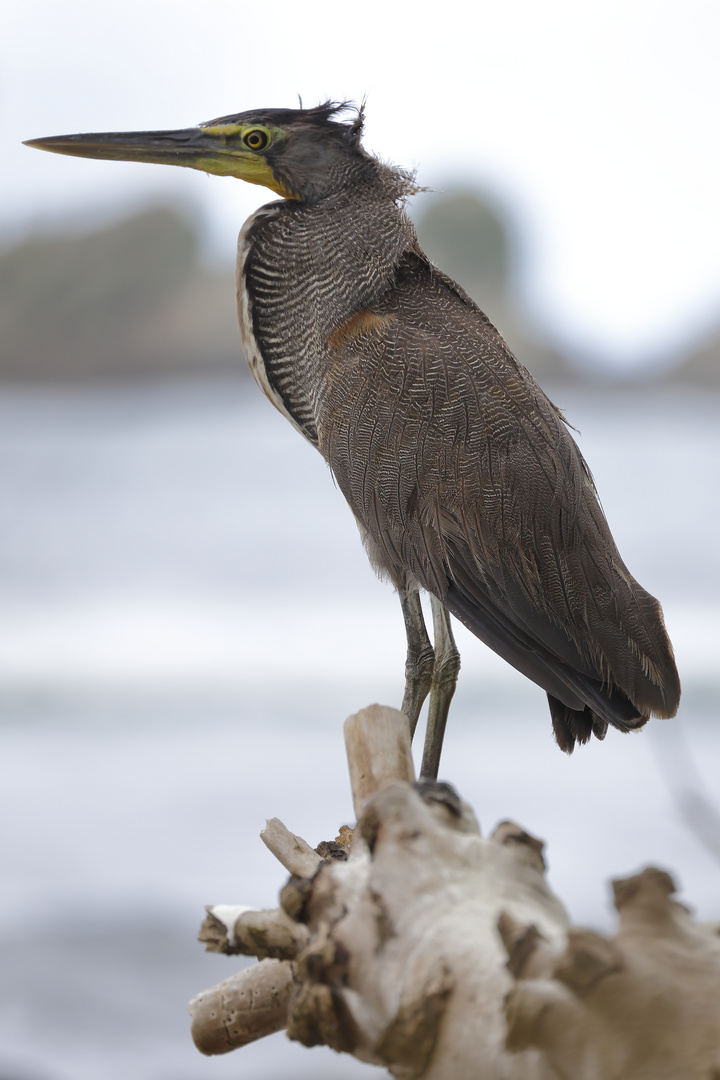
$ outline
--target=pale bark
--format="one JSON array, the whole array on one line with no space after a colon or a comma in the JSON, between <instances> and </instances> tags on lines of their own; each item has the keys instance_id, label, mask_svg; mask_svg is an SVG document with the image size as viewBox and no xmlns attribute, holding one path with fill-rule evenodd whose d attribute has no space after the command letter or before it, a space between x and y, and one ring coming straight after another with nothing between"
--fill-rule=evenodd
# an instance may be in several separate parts
<instances>
[{"instance_id":1,"label":"pale bark","mask_svg":"<svg viewBox=\"0 0 720 1080\"><path fill-rule=\"evenodd\" d=\"M358 818L368 799L389 783L399 780L413 783L415 776L406 717L403 713L385 706L373 705L346 719L344 726L344 732L354 809Z\"/></svg>"},{"instance_id":2,"label":"pale bark","mask_svg":"<svg viewBox=\"0 0 720 1080\"><path fill-rule=\"evenodd\" d=\"M517 981L505 1004L508 1025L507 1044L512 1049L538 1048L563 1080L594 1078L607 1080L713 1080L720 1078L720 937L716 926L695 924L686 908L670 898L675 889L670 874L650 867L639 874L613 883L620 924L616 935L610 939L588 930L571 928L563 948L555 950L539 939L515 967ZM511 957L515 954L514 942L508 941Z\"/></svg>"},{"instance_id":3,"label":"pale bark","mask_svg":"<svg viewBox=\"0 0 720 1080\"><path fill-rule=\"evenodd\" d=\"M190 1002L189 1009L192 1019L192 1037L198 1049L206 1055L223 1054L287 1027L287 1011L294 984L292 964L286 961L264 960L237 973L217 985L199 994Z\"/></svg>"},{"instance_id":4,"label":"pale bark","mask_svg":"<svg viewBox=\"0 0 720 1080\"><path fill-rule=\"evenodd\" d=\"M278 818L272 818L267 821L265 827L260 834L261 839L272 853L291 874L303 877L311 877L323 859L301 838L290 832Z\"/></svg>"},{"instance_id":5,"label":"pale bark","mask_svg":"<svg viewBox=\"0 0 720 1080\"><path fill-rule=\"evenodd\" d=\"M309 934L307 927L291 918L281 909L255 911L249 908L218 905L207 909L207 916L201 927L198 940L206 944L206 951L230 954L242 954L259 958L292 959L308 944Z\"/></svg>"},{"instance_id":6,"label":"pale bark","mask_svg":"<svg viewBox=\"0 0 720 1080\"><path fill-rule=\"evenodd\" d=\"M674 887L668 874L651 868L613 885L621 925L613 938L571 926L563 906L546 885L542 843L509 821L482 838L472 812L447 785L414 784L407 725L402 714L375 705L346 721L346 737L357 825L314 851L274 818L262 837L291 875L275 911L253 912L243 908L211 907L201 937L213 951L250 953L264 959L194 1001L193 1035L204 1053L221 1053L285 1025L289 1036L309 1046L322 1043L388 1069L401 1080L720 1080L720 941L717 924L701 927L670 897Z\"/></svg>"}]
</instances>

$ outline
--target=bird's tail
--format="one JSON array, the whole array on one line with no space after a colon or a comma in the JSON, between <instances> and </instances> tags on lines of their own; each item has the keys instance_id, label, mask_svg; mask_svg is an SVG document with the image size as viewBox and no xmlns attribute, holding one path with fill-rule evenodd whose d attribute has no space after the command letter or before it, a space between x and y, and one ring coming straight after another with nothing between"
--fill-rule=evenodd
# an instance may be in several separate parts
<instances>
[{"instance_id":1,"label":"bird's tail","mask_svg":"<svg viewBox=\"0 0 720 1080\"><path fill-rule=\"evenodd\" d=\"M572 709L548 693L548 698L554 735L560 749L569 754L573 751L575 743L586 744L593 735L600 740L604 739L608 729L608 721L599 718L588 705L582 710ZM647 722L649 717L638 714L635 723L630 719L624 719L623 731L641 729Z\"/></svg>"}]
</instances>

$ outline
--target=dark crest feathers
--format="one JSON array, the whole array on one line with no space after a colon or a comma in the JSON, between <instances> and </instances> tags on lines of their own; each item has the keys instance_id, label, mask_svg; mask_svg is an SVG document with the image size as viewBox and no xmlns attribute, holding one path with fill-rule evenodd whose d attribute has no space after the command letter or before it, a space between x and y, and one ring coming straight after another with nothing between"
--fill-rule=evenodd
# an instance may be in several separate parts
<instances>
[{"instance_id":1,"label":"dark crest feathers","mask_svg":"<svg viewBox=\"0 0 720 1080\"><path fill-rule=\"evenodd\" d=\"M209 123L216 124L239 123L267 123L282 127L294 124L314 125L320 128L330 126L336 130L344 132L353 146L358 144L362 136L365 117L365 100L359 106L349 101L334 101L328 100L311 108L251 110L214 119ZM337 118L348 112L355 112L355 118L349 122L339 121Z\"/></svg>"}]
</instances>

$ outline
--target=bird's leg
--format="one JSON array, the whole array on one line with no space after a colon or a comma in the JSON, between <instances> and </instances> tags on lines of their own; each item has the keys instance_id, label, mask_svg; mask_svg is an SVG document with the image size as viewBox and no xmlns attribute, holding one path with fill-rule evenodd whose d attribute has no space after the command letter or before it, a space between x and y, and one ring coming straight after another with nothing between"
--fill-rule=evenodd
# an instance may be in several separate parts
<instances>
[{"instance_id":1,"label":"bird's leg","mask_svg":"<svg viewBox=\"0 0 720 1080\"><path fill-rule=\"evenodd\" d=\"M455 691L460 665L460 655L454 640L448 611L435 596L431 596L435 650L435 661L431 686L428 718L420 777L424 779L436 780L437 778L446 722L451 701Z\"/></svg>"},{"instance_id":2,"label":"bird's leg","mask_svg":"<svg viewBox=\"0 0 720 1080\"><path fill-rule=\"evenodd\" d=\"M408 647L405 670L406 682L401 710L408 718L412 739L416 728L420 711L432 685L435 660L434 650L427 633L418 591L402 588L398 590L406 631Z\"/></svg>"}]
</instances>

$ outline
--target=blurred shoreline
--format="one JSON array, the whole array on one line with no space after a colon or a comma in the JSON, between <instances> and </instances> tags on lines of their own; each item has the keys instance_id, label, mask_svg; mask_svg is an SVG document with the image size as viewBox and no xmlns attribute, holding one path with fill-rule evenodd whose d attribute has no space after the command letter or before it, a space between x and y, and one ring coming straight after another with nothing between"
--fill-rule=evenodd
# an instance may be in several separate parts
<instances>
[{"instance_id":1,"label":"blurred shoreline","mask_svg":"<svg viewBox=\"0 0 720 1080\"><path fill-rule=\"evenodd\" d=\"M113 382L193 374L212 377L234 374L247 378L236 322L234 267L208 267L201 255L202 244L198 220L172 206L153 206L93 232L42 232L0 251L0 382ZM432 261L458 281L500 330L517 357L541 383L621 388L684 385L720 389L720 319L670 354L625 369L559 346L559 336L530 318L523 299L524 245L511 213L476 191L465 188L426 198L416 223L420 240Z\"/></svg>"},{"instance_id":2,"label":"blurred shoreline","mask_svg":"<svg viewBox=\"0 0 720 1080\"><path fill-rule=\"evenodd\" d=\"M224 1059L203 1062L191 1044L185 1008L188 997L229 974L238 964L204 954L194 939L204 903L237 902L273 907L283 880L257 836L265 818L276 815L315 844L352 817L341 732L344 717L374 700L400 703L406 647L396 596L371 573L352 518L322 459L261 396L242 359L235 320L232 273L205 269L192 226L162 209L81 239L31 241L0 256L0 593L0 848L4 885L0 906L0 1077L4 1080L154 1080L234 1077L369 1080L379 1072L321 1049L308 1051L279 1035ZM629 568L662 602L685 690L677 719L653 722L638 737L613 732L567 759L553 743L544 695L458 626L463 664L444 753L443 774L474 807L485 831L509 816L548 841L551 881L579 923L608 928L607 880L652 863L669 869L701 918L717 918L718 868L678 800L715 789L720 755L720 569L716 540L720 519L720 379L712 350L652 379L593 378L528 332L501 232L475 205L476 235L463 256L426 241L431 255L473 291L567 418L592 469L612 529ZM478 265L477 247L495 256ZM439 237L453 233L441 219Z\"/></svg>"},{"instance_id":3,"label":"blurred shoreline","mask_svg":"<svg viewBox=\"0 0 720 1080\"><path fill-rule=\"evenodd\" d=\"M257 836L266 818L276 815L315 844L353 818L342 741L343 718L373 701L400 703L406 650L397 597L370 570L353 520L320 455L237 372L226 376L0 384L0 861L4 872L0 910L0 1076L9 1080L150 1080L288 1076L335 1080L377 1076L377 1070L276 1037L218 1061L204 1062L192 1046L185 1009L188 997L236 970L236 962L204 954L194 939L205 903L234 902L272 908L284 879ZM564 408L593 470L610 524L629 568L663 604L685 688L679 714L673 721L654 721L637 737L613 732L565 758L553 743L544 693L458 627L462 663L441 772L474 807L485 832L510 817L547 841L551 881L579 923L608 928L607 881L651 862L674 873L683 899L704 918L717 918L718 866L677 808L687 786L679 750L687 746L702 791L715 792L720 754L720 572L716 539L720 517L718 396L694 387L604 388L548 382L549 394Z\"/></svg>"}]
</instances>

